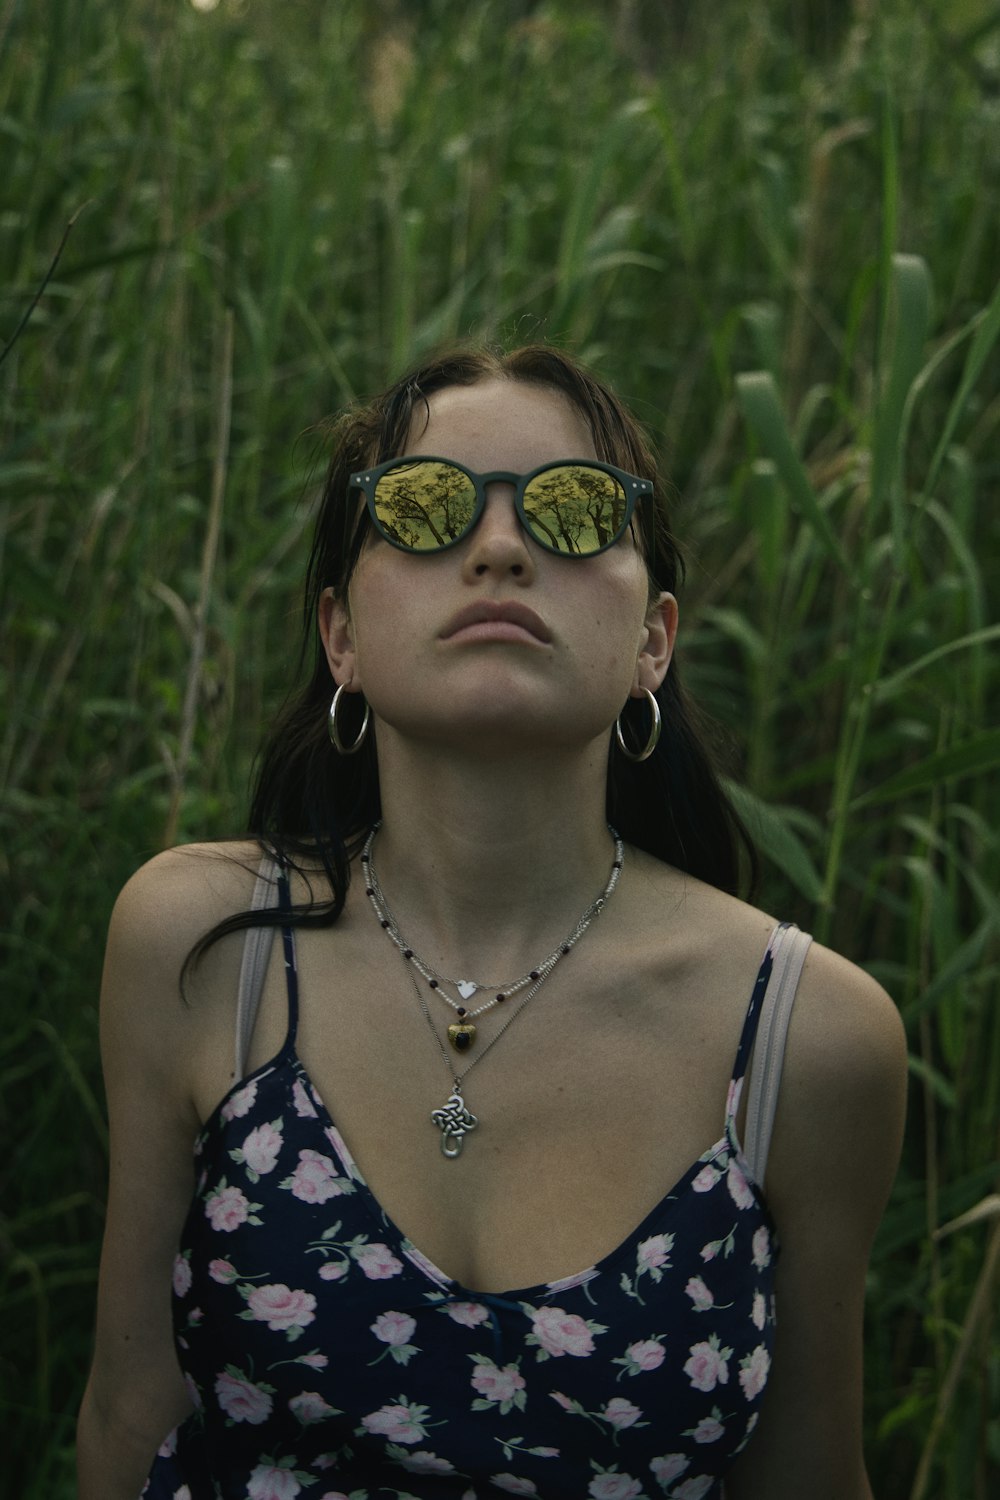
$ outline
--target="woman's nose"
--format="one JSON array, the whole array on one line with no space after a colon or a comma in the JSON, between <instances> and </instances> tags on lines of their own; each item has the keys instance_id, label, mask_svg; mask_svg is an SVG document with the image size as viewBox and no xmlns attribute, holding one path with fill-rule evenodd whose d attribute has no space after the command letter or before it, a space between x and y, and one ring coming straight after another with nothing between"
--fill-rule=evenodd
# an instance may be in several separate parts
<instances>
[{"instance_id":1,"label":"woman's nose","mask_svg":"<svg viewBox=\"0 0 1000 1500\"><path fill-rule=\"evenodd\" d=\"M514 501L514 490L511 485L498 482L487 487L486 504L481 517L470 537L463 570L473 577L480 577L492 572L502 576L514 576L521 582L534 578L536 565L527 535L519 520Z\"/></svg>"}]
</instances>

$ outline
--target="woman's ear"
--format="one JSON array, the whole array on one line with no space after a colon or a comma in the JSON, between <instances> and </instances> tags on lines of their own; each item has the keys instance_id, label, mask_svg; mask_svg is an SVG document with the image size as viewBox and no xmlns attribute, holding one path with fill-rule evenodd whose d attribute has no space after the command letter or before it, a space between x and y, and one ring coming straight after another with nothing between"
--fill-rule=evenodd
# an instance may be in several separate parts
<instances>
[{"instance_id":1,"label":"woman's ear","mask_svg":"<svg viewBox=\"0 0 1000 1500\"><path fill-rule=\"evenodd\" d=\"M361 691L351 619L346 598L339 598L329 586L323 590L319 601L318 626L331 673L338 686L346 686L349 691Z\"/></svg>"},{"instance_id":2,"label":"woman's ear","mask_svg":"<svg viewBox=\"0 0 1000 1500\"><path fill-rule=\"evenodd\" d=\"M640 697L644 688L655 692L665 678L673 652L678 624L678 607L676 599L671 593L663 592L649 609L645 624L646 638L637 658L636 669L630 693L632 697Z\"/></svg>"}]
</instances>

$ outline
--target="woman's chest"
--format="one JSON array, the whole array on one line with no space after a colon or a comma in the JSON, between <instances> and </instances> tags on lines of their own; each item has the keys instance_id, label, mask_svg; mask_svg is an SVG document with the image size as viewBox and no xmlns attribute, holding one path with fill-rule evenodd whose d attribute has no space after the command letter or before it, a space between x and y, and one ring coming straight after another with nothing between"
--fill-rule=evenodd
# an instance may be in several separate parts
<instances>
[{"instance_id":1,"label":"woman's chest","mask_svg":"<svg viewBox=\"0 0 1000 1500\"><path fill-rule=\"evenodd\" d=\"M599 1005L565 989L538 995L523 1014L480 1020L475 1046L459 1054L446 1039L450 1014L429 1011L392 987L393 973L341 973L336 984L307 962L300 964L301 1011L296 1047L310 1079L378 1201L396 1225L449 1273L468 1285L497 1288L553 1281L594 1263L618 1246L722 1132L729 1075L741 1018L724 1015L717 1031L676 1021L641 994L603 994ZM256 1060L271 1056L283 1043L281 990L267 995L253 1043Z\"/></svg>"}]
</instances>

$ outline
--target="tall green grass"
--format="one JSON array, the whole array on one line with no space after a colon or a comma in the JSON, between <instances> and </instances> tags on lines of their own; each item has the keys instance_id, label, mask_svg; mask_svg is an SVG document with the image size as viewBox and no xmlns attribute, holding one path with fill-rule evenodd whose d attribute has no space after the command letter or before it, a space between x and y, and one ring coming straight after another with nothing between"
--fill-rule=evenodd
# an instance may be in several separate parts
<instances>
[{"instance_id":1,"label":"tall green grass","mask_svg":"<svg viewBox=\"0 0 1000 1500\"><path fill-rule=\"evenodd\" d=\"M872 1264L868 1322L869 1462L878 1495L985 1500L1000 1469L1000 1372L991 1292L1000 1248L997 1211L1000 1084L997 615L1000 15L984 0L928 8L905 3L530 4L223 1L209 12L159 0L0 0L0 341L13 336L74 214L66 249L23 333L0 366L0 874L4 897L3 1025L0 1030L0 1404L9 1492L29 1500L70 1496L72 1418L87 1366L106 1159L95 1014L104 928L117 886L163 842L238 830L253 748L286 683L322 417L444 337L557 338L599 366L646 420L678 488L677 528L692 554L681 647L690 681L734 743L733 786L768 855L763 902L870 968L899 1000L911 1039L913 1086L904 1162Z\"/></svg>"}]
</instances>

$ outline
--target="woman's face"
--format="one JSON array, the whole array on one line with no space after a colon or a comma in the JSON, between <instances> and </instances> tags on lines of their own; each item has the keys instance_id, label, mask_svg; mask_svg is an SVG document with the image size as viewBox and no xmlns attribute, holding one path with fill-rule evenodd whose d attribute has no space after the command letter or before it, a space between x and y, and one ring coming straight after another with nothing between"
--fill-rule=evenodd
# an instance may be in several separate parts
<instances>
[{"instance_id":1,"label":"woman's face","mask_svg":"<svg viewBox=\"0 0 1000 1500\"><path fill-rule=\"evenodd\" d=\"M591 558L560 557L542 550L519 525L510 484L490 485L483 515L471 534L443 553L411 557L374 534L367 539L352 577L346 608L325 593L319 620L334 677L364 693L376 717L401 735L488 746L579 744L605 735L631 692L658 686L670 659L677 609L670 594L649 612L646 567L631 530L611 549ZM597 457L586 421L569 400L552 388L502 378L438 391L415 414L405 451L456 459L474 471L527 472L553 460Z\"/></svg>"}]
</instances>

